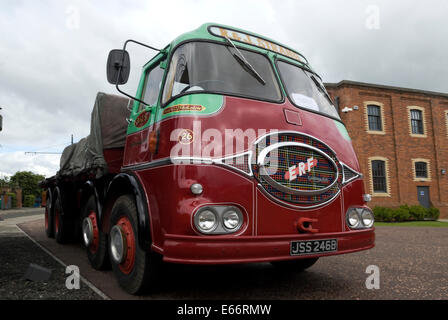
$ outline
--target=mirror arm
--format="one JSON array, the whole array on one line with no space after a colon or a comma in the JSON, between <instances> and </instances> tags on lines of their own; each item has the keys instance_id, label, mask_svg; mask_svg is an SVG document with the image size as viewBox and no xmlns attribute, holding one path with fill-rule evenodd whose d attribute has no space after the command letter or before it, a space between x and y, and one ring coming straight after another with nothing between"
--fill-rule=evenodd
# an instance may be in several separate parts
<instances>
[{"instance_id":1,"label":"mirror arm","mask_svg":"<svg viewBox=\"0 0 448 320\"><path fill-rule=\"evenodd\" d=\"M143 101L124 92L119 88L119 80L122 72L122 68L124 63L124 56L123 54L121 62L118 66L117 63L115 65L120 68L119 69L116 83L116 87L117 91L124 95L133 100L135 100L145 105L145 106L149 106L148 104ZM159 52L162 52L162 50L150 46L134 40L130 39L125 42L125 43L123 47L123 51L126 51L127 44L130 42L136 43L137 44L148 48Z\"/></svg>"}]
</instances>

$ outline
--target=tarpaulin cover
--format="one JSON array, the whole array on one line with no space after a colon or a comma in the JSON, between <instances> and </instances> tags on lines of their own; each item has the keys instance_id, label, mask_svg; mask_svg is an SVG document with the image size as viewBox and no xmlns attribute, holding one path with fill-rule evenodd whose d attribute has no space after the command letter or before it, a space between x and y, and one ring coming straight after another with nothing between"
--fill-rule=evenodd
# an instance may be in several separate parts
<instances>
[{"instance_id":1,"label":"tarpaulin cover","mask_svg":"<svg viewBox=\"0 0 448 320\"><path fill-rule=\"evenodd\" d=\"M60 160L60 169L57 175L63 177L73 177L85 173L94 173L97 179L108 173L107 163L104 158L103 150L108 149L124 148L126 139L126 134L128 123L126 119L129 115L128 106L133 102L126 98L119 96L102 93L97 94L96 101L91 116L91 124L90 135L76 143L65 148Z\"/></svg>"}]
</instances>

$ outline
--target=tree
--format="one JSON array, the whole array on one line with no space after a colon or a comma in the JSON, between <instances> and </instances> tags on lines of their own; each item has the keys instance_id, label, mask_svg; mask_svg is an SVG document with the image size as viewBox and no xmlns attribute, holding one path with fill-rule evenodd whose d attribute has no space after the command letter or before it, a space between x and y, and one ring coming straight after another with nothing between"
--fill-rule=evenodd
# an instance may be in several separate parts
<instances>
[{"instance_id":1,"label":"tree","mask_svg":"<svg viewBox=\"0 0 448 320\"><path fill-rule=\"evenodd\" d=\"M19 186L22 190L22 196L29 195L35 195L36 197L40 197L42 190L38 186L39 182L46 178L42 175L36 174L32 172L28 171L21 171L15 173L10 179L10 185L15 185Z\"/></svg>"},{"instance_id":2,"label":"tree","mask_svg":"<svg viewBox=\"0 0 448 320\"><path fill-rule=\"evenodd\" d=\"M10 178L7 176L3 177L4 178L0 177L0 188L3 187L8 187L10 183Z\"/></svg>"}]
</instances>

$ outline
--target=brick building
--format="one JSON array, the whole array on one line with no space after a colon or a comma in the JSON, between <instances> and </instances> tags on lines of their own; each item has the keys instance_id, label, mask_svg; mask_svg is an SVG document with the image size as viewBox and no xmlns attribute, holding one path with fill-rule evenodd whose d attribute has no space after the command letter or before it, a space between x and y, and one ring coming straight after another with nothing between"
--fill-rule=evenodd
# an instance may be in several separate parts
<instances>
[{"instance_id":1,"label":"brick building","mask_svg":"<svg viewBox=\"0 0 448 320\"><path fill-rule=\"evenodd\" d=\"M338 83L330 83L325 85L333 99L350 134L355 149L357 153L364 178L365 190L372 195L371 207L378 205L396 207L402 204L432 206L439 208L441 213L440 218L448 218L448 94L435 92L380 85L348 81L344 80Z\"/></svg>"}]
</instances>

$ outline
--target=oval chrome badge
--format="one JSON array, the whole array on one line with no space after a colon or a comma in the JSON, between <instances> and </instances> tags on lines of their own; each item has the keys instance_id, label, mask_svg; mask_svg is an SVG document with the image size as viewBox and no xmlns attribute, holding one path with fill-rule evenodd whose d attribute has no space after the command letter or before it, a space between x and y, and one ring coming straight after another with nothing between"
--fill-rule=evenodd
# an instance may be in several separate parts
<instances>
[{"instance_id":1,"label":"oval chrome badge","mask_svg":"<svg viewBox=\"0 0 448 320\"><path fill-rule=\"evenodd\" d=\"M321 194L329 190L337 183L339 176L339 172L337 164L332 158L322 151L312 146L297 142L281 142L268 146L260 152L257 161L260 176L270 185L274 188L287 194L311 196Z\"/></svg>"}]
</instances>

